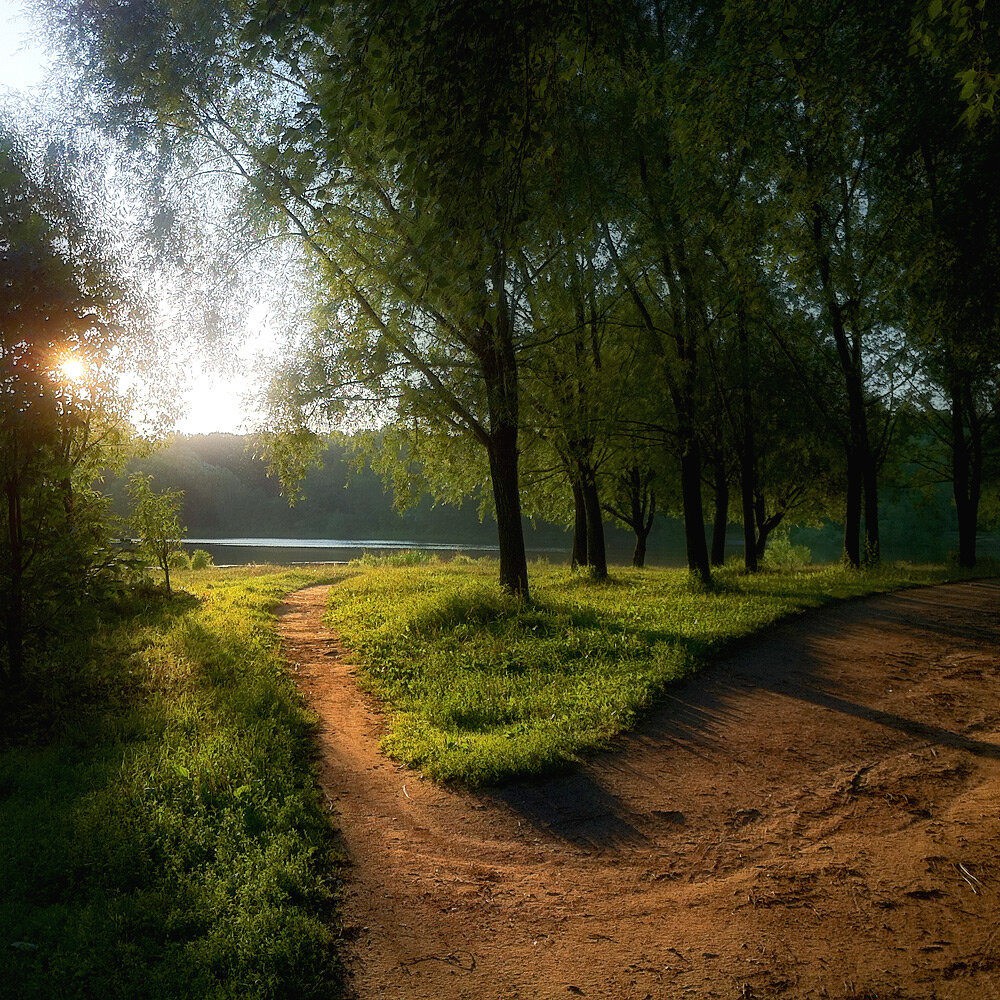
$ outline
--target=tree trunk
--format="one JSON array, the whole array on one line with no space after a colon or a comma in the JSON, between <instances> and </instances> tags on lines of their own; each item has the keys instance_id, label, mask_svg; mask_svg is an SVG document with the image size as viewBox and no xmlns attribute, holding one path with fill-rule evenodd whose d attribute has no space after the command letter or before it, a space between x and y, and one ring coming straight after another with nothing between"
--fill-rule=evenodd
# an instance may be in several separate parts
<instances>
[{"instance_id":1,"label":"tree trunk","mask_svg":"<svg viewBox=\"0 0 1000 1000\"><path fill-rule=\"evenodd\" d=\"M581 470L581 483L586 512L587 546L590 567L596 579L606 579L608 575L604 529L596 477L592 469Z\"/></svg>"},{"instance_id":2,"label":"tree trunk","mask_svg":"<svg viewBox=\"0 0 1000 1000\"><path fill-rule=\"evenodd\" d=\"M644 521L640 516L635 527L636 543L633 555L633 568L644 568L647 549L647 540L654 520L656 504L655 495L649 494L649 511Z\"/></svg>"},{"instance_id":3,"label":"tree trunk","mask_svg":"<svg viewBox=\"0 0 1000 1000\"><path fill-rule=\"evenodd\" d=\"M488 450L492 485L497 523L501 587L518 597L527 598L529 594L526 559L518 484L518 455L516 427L504 427L492 433Z\"/></svg>"},{"instance_id":4,"label":"tree trunk","mask_svg":"<svg viewBox=\"0 0 1000 1000\"><path fill-rule=\"evenodd\" d=\"M506 261L500 252L491 269L497 304L497 324L484 323L480 348L478 355L485 388L489 422L487 447L497 523L501 587L517 597L528 598L529 593L520 499L518 470L519 396L518 368L505 289Z\"/></svg>"},{"instance_id":5,"label":"tree trunk","mask_svg":"<svg viewBox=\"0 0 1000 1000\"><path fill-rule=\"evenodd\" d=\"M571 561L571 567L588 566L587 525L586 508L582 489L577 482L571 481L574 504L574 524L573 547Z\"/></svg>"},{"instance_id":6,"label":"tree trunk","mask_svg":"<svg viewBox=\"0 0 1000 1000\"><path fill-rule=\"evenodd\" d=\"M8 659L8 679L12 687L18 686L22 680L24 663L24 601L23 584L24 562L21 516L20 496L17 482L10 478L5 485L8 514L8 542L10 550L10 587L5 616L5 641Z\"/></svg>"},{"instance_id":7,"label":"tree trunk","mask_svg":"<svg viewBox=\"0 0 1000 1000\"><path fill-rule=\"evenodd\" d=\"M711 566L722 566L725 562L726 532L728 521L729 499L729 486L724 464L720 461L715 464L714 491L715 506L712 533Z\"/></svg>"},{"instance_id":8,"label":"tree trunk","mask_svg":"<svg viewBox=\"0 0 1000 1000\"><path fill-rule=\"evenodd\" d=\"M741 303L739 309L738 335L741 349L742 371L741 397L743 432L740 450L740 487L743 530L744 564L747 573L755 573L758 569L758 559L756 545L754 498L757 490L756 475L755 434L753 406L750 384L750 363L745 315Z\"/></svg>"},{"instance_id":9,"label":"tree trunk","mask_svg":"<svg viewBox=\"0 0 1000 1000\"><path fill-rule=\"evenodd\" d=\"M862 478L864 495L864 509L865 563L869 566L876 566L880 561L880 541L876 458L866 440L863 456Z\"/></svg>"},{"instance_id":10,"label":"tree trunk","mask_svg":"<svg viewBox=\"0 0 1000 1000\"><path fill-rule=\"evenodd\" d=\"M783 519L784 514L776 514L767 518L763 498L758 495L756 499L756 535L754 545L755 561L759 562L764 556L770 534L778 527Z\"/></svg>"},{"instance_id":11,"label":"tree trunk","mask_svg":"<svg viewBox=\"0 0 1000 1000\"><path fill-rule=\"evenodd\" d=\"M682 503L688 566L692 572L697 572L702 581L708 585L711 581L711 572L705 534L705 527L701 488L701 459L699 445L693 433L689 432L682 438L684 449L681 456L681 481Z\"/></svg>"},{"instance_id":12,"label":"tree trunk","mask_svg":"<svg viewBox=\"0 0 1000 1000\"><path fill-rule=\"evenodd\" d=\"M847 465L843 557L845 562L853 568L859 568L861 564L860 545L862 484L858 459L850 444L847 450Z\"/></svg>"},{"instance_id":13,"label":"tree trunk","mask_svg":"<svg viewBox=\"0 0 1000 1000\"><path fill-rule=\"evenodd\" d=\"M851 304L840 302L833 282L830 249L823 245L825 217L820 205L814 207L813 234L817 255L818 272L825 295L827 311L843 379L848 404L847 467L847 500L845 514L844 559L854 568L861 565L860 538L862 497L865 509L865 562L874 566L879 560L879 528L877 502L877 466L870 442L864 394L861 330L856 322L853 331L849 333L845 320L845 311Z\"/></svg>"},{"instance_id":14,"label":"tree trunk","mask_svg":"<svg viewBox=\"0 0 1000 1000\"><path fill-rule=\"evenodd\" d=\"M632 563L633 567L639 569L644 568L647 550L647 544L648 532L636 531L636 541L633 554Z\"/></svg>"},{"instance_id":15,"label":"tree trunk","mask_svg":"<svg viewBox=\"0 0 1000 1000\"><path fill-rule=\"evenodd\" d=\"M981 428L971 399L966 407L966 396L960 378L956 373L951 380L950 390L951 402L951 438L953 493L955 501L959 539L959 565L964 568L975 567L978 523L978 511L981 489ZM970 432L967 438L966 429L967 424Z\"/></svg>"}]
</instances>

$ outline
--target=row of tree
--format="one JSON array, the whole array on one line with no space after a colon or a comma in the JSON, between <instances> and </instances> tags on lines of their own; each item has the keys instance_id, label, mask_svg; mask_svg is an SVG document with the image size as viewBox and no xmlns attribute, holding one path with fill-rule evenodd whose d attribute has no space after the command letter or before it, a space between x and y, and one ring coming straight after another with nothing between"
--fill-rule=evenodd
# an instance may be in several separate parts
<instances>
[{"instance_id":1,"label":"row of tree","mask_svg":"<svg viewBox=\"0 0 1000 1000\"><path fill-rule=\"evenodd\" d=\"M578 560L605 574L603 515L610 510L644 538L656 504L682 514L689 567L707 581L729 517L744 525L746 567L753 571L770 531L784 519L841 510L845 559L854 567L879 560L879 479L901 420L926 422L910 442L942 437L957 510L961 563L974 564L979 506L996 441L1000 131L993 110L998 15L983 3L687 0L444 2L439 0L182 2L178 0L72 0L41 5L101 101L106 125L137 146L242 178L241 219L256 219L256 235L295 237L305 247L315 307L271 392L270 454L287 478L302 475L320 428L369 421L392 446L376 456L388 475L419 466L428 486L445 498L488 482L498 528L502 585L521 595L528 591L521 507L573 512ZM705 536L708 492L715 526L711 550Z\"/></svg>"}]
</instances>

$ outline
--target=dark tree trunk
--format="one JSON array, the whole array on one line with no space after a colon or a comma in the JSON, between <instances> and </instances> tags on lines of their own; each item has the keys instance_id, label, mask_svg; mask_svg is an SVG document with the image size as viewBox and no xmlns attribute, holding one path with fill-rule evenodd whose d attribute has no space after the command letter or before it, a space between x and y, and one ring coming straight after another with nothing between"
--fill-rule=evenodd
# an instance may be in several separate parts
<instances>
[{"instance_id":1,"label":"dark tree trunk","mask_svg":"<svg viewBox=\"0 0 1000 1000\"><path fill-rule=\"evenodd\" d=\"M497 523L501 586L517 597L528 597L528 579L518 483L518 455L516 427L506 427L492 433L489 450L490 470Z\"/></svg>"},{"instance_id":2,"label":"dark tree trunk","mask_svg":"<svg viewBox=\"0 0 1000 1000\"><path fill-rule=\"evenodd\" d=\"M955 501L959 539L959 565L964 568L975 567L977 556L978 510L981 492L982 455L981 427L974 405L959 376L955 374L951 381L951 438L953 493Z\"/></svg>"},{"instance_id":3,"label":"dark tree trunk","mask_svg":"<svg viewBox=\"0 0 1000 1000\"><path fill-rule=\"evenodd\" d=\"M590 567L596 579L606 579L608 575L604 529L596 477L592 469L582 470L581 483L586 512L587 546Z\"/></svg>"},{"instance_id":4,"label":"dark tree trunk","mask_svg":"<svg viewBox=\"0 0 1000 1000\"><path fill-rule=\"evenodd\" d=\"M861 518L861 505L863 489L858 459L853 448L849 444L847 452L846 494L845 501L843 558L846 563L855 569L861 566L860 542Z\"/></svg>"},{"instance_id":5,"label":"dark tree trunk","mask_svg":"<svg viewBox=\"0 0 1000 1000\"><path fill-rule=\"evenodd\" d=\"M574 504L574 524L573 547L571 562L573 568L588 565L587 526L586 508L582 489L577 482L571 482Z\"/></svg>"},{"instance_id":6,"label":"dark tree trunk","mask_svg":"<svg viewBox=\"0 0 1000 1000\"><path fill-rule=\"evenodd\" d=\"M647 534L643 532L636 532L636 541L633 553L632 563L633 567L639 569L644 568L647 550Z\"/></svg>"},{"instance_id":7,"label":"dark tree trunk","mask_svg":"<svg viewBox=\"0 0 1000 1000\"><path fill-rule=\"evenodd\" d=\"M8 538L10 565L9 593L5 613L5 642L8 660L8 679L12 687L18 686L23 676L24 660L24 595L23 590L24 558L21 516L20 495L17 482L9 479L5 485L8 514Z\"/></svg>"},{"instance_id":8,"label":"dark tree trunk","mask_svg":"<svg viewBox=\"0 0 1000 1000\"><path fill-rule=\"evenodd\" d=\"M865 539L865 563L869 566L876 566L880 561L880 535L879 524L877 470L876 457L867 441L867 427L865 437L865 446L862 457L863 464L862 477L864 497Z\"/></svg>"},{"instance_id":9,"label":"dark tree trunk","mask_svg":"<svg viewBox=\"0 0 1000 1000\"><path fill-rule=\"evenodd\" d=\"M647 540L655 517L656 499L651 487L651 475L644 476L638 465L633 463L627 475L619 477L619 484L623 487L628 503L624 508L605 504L603 509L630 527L636 536L636 542L633 554L632 565L636 568L642 568L645 562L647 547Z\"/></svg>"},{"instance_id":10,"label":"dark tree trunk","mask_svg":"<svg viewBox=\"0 0 1000 1000\"><path fill-rule=\"evenodd\" d=\"M744 564L747 572L754 573L758 571L758 559L756 545L755 516L754 500L757 489L756 475L755 434L753 407L750 385L750 365L747 332L744 313L741 304L739 314L738 331L742 360L742 373L741 398L743 431L740 452L740 493L743 530Z\"/></svg>"},{"instance_id":11,"label":"dark tree trunk","mask_svg":"<svg viewBox=\"0 0 1000 1000\"><path fill-rule=\"evenodd\" d=\"M758 559L756 547L756 539L754 501L756 486L755 464L752 457L747 455L746 442L741 457L740 479L741 493L741 506L743 527L744 564L747 572L754 573L758 571Z\"/></svg>"},{"instance_id":12,"label":"dark tree trunk","mask_svg":"<svg viewBox=\"0 0 1000 1000\"><path fill-rule=\"evenodd\" d=\"M845 515L844 558L853 568L861 565L860 539L862 504L864 499L865 521L865 561L873 566L880 559L877 483L877 464L871 448L864 395L861 349L861 333L856 322L852 334L845 323L845 312L852 304L839 301L832 277L830 249L823 246L825 214L818 204L814 209L813 232L817 255L818 271L826 299L826 306L846 392L848 410L847 459L847 491Z\"/></svg>"},{"instance_id":13,"label":"dark tree trunk","mask_svg":"<svg viewBox=\"0 0 1000 1000\"><path fill-rule=\"evenodd\" d=\"M864 534L865 540L863 557L866 564L873 565L879 562L879 534L876 460L870 445L866 410L859 367L851 351L845 347L842 357L848 406L847 485L844 552L845 559L852 567L859 567L863 561L860 541L862 510L865 518ZM835 327L840 333L834 338L839 343L847 338L841 323Z\"/></svg>"},{"instance_id":14,"label":"dark tree trunk","mask_svg":"<svg viewBox=\"0 0 1000 1000\"><path fill-rule=\"evenodd\" d=\"M682 503L688 566L692 572L697 572L702 581L707 584L711 582L711 572L705 534L705 527L701 488L701 459L699 445L693 433L689 432L684 435L684 449L681 456L681 481Z\"/></svg>"},{"instance_id":15,"label":"dark tree trunk","mask_svg":"<svg viewBox=\"0 0 1000 1000\"><path fill-rule=\"evenodd\" d=\"M655 496L650 496L648 513L644 521L640 516L634 529L636 537L636 542L633 557L633 567L638 568L644 567L647 550L647 541L653 522L655 514Z\"/></svg>"},{"instance_id":16,"label":"dark tree trunk","mask_svg":"<svg viewBox=\"0 0 1000 1000\"><path fill-rule=\"evenodd\" d=\"M519 387L517 363L504 284L506 275L506 261L500 253L492 269L494 293L497 297L497 325L484 323L479 357L485 389L489 421L487 447L497 523L501 587L517 597L528 598L529 592L518 477Z\"/></svg>"},{"instance_id":17,"label":"dark tree trunk","mask_svg":"<svg viewBox=\"0 0 1000 1000\"><path fill-rule=\"evenodd\" d=\"M763 498L758 495L756 499L756 529L754 545L755 563L762 559L765 553L770 534L780 525L784 515L780 513L766 517Z\"/></svg>"},{"instance_id":18,"label":"dark tree trunk","mask_svg":"<svg viewBox=\"0 0 1000 1000\"><path fill-rule=\"evenodd\" d=\"M714 491L715 506L712 533L711 562L712 566L722 566L725 562L726 532L728 522L729 500L729 488L728 479L723 463L720 461L715 464Z\"/></svg>"}]
</instances>

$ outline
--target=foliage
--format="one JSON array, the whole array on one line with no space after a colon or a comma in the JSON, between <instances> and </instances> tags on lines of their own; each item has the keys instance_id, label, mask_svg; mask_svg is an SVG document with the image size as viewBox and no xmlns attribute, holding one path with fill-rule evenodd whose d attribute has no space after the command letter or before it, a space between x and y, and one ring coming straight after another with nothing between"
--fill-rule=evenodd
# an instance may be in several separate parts
<instances>
[{"instance_id":1,"label":"foliage","mask_svg":"<svg viewBox=\"0 0 1000 1000\"><path fill-rule=\"evenodd\" d=\"M247 250L290 237L304 248L310 317L290 335L269 394L269 418L260 441L291 496L316 461L329 429L367 427L376 465L405 507L425 490L452 502L472 495L496 517L501 581L513 593L528 594L521 509L575 524L574 559L604 573L602 507L637 530L637 562L653 506L683 515L688 563L710 585L712 562L722 562L731 495L738 489L748 571L778 524L818 522L836 503L842 512L844 555L853 566L881 558L880 485L903 402L944 393L951 399L951 467L965 563L975 562L975 532L991 446L983 418L995 424L996 242L996 14L981 0L916 0L908 4L854 5L831 0L583 3L579 1L445 4L401 0L325 3L39 0L112 128L186 173L220 176L242 192L233 238ZM705 485L714 497L714 551L705 546Z\"/></svg>"},{"instance_id":2,"label":"foliage","mask_svg":"<svg viewBox=\"0 0 1000 1000\"><path fill-rule=\"evenodd\" d=\"M166 589L170 592L170 571L174 557L181 556L181 565L186 569L187 561L183 554L182 537L184 531L179 518L181 495L179 491L168 490L157 493L151 489L152 477L135 474L129 478L128 493L132 507L131 526L138 538L140 552L156 563L164 573Z\"/></svg>"},{"instance_id":3,"label":"foliage","mask_svg":"<svg viewBox=\"0 0 1000 1000\"><path fill-rule=\"evenodd\" d=\"M3 606L4 678L18 683L27 651L39 648L65 618L64 608L84 605L111 581L114 559L107 532L105 501L92 487L102 468L120 466L130 439L125 404L116 385L114 361L127 328L126 287L102 239L78 201L62 166L72 151L55 143L41 164L31 161L16 135L0 124L0 409L0 602Z\"/></svg>"},{"instance_id":4,"label":"foliage","mask_svg":"<svg viewBox=\"0 0 1000 1000\"><path fill-rule=\"evenodd\" d=\"M213 565L213 558L211 554L205 550L201 549L195 549L190 556L190 569L199 570L209 568Z\"/></svg>"},{"instance_id":5,"label":"foliage","mask_svg":"<svg viewBox=\"0 0 1000 1000\"><path fill-rule=\"evenodd\" d=\"M202 596L132 598L102 633L62 649L43 680L27 692L17 717L5 719L0 747L0 856L4 858L0 922L4 971L0 995L30 1000L112 997L157 1000L167 997L328 998L340 995L330 927L337 861L327 818L318 800L311 767L311 724L283 667L272 610L286 591L322 579L315 574L261 569L255 575L217 571L187 574L184 582Z\"/></svg>"},{"instance_id":6,"label":"foliage","mask_svg":"<svg viewBox=\"0 0 1000 1000\"><path fill-rule=\"evenodd\" d=\"M790 540L788 529L772 534L764 554L763 563L765 567L770 569L797 570L809 565L811 561L811 552L807 545L793 545Z\"/></svg>"},{"instance_id":7,"label":"foliage","mask_svg":"<svg viewBox=\"0 0 1000 1000\"><path fill-rule=\"evenodd\" d=\"M606 584L542 564L534 565L536 600L520 601L498 590L491 565L449 563L403 568L380 566L357 570L333 586L327 620L363 663L362 683L386 702L391 725L382 745L390 755L438 780L480 785L562 769L630 727L662 695L667 685L703 666L708 655L786 615L836 599L943 579L943 571L901 566L860 574L837 567L787 569L748 577L731 568L721 573L715 589L693 585L684 570L620 571Z\"/></svg>"}]
</instances>

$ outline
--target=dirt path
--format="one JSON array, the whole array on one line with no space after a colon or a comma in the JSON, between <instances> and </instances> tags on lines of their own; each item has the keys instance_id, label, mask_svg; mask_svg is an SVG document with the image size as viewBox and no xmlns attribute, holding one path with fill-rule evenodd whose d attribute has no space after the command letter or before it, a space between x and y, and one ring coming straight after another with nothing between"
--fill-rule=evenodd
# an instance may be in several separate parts
<instances>
[{"instance_id":1,"label":"dirt path","mask_svg":"<svg viewBox=\"0 0 1000 1000\"><path fill-rule=\"evenodd\" d=\"M643 728L572 776L477 795L441 790L379 754L380 715L354 685L349 660L320 622L326 587L291 594L282 619L290 663L321 725L322 784L332 802L351 864L345 909L348 964L360 1000L422 1000L591 997L619 1000L638 998L1000 998L1000 581L933 587L838 606L791 621L673 692Z\"/></svg>"}]
</instances>

